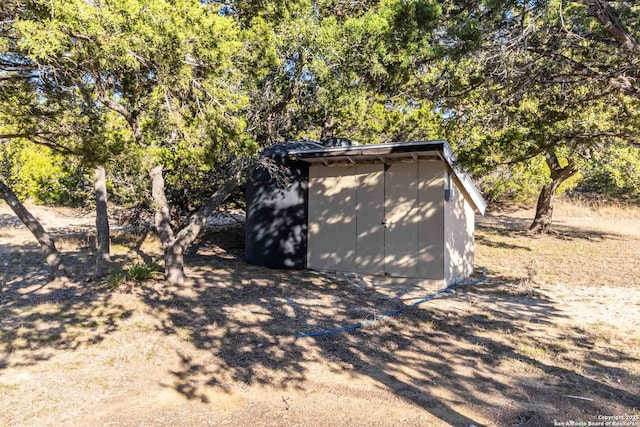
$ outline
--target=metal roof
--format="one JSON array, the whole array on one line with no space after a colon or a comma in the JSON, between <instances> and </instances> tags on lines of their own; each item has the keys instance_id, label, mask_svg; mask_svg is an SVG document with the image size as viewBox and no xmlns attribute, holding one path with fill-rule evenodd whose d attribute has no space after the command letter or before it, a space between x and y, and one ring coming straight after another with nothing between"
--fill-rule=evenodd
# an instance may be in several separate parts
<instances>
[{"instance_id":1,"label":"metal roof","mask_svg":"<svg viewBox=\"0 0 640 427\"><path fill-rule=\"evenodd\" d=\"M321 146L289 150L288 154L289 158L310 163L321 163L327 166L338 163L352 164L364 162L378 162L385 163L407 159L415 161L420 159L435 158L445 161L456 179L462 187L476 210L483 216L487 205L480 192L474 184L470 176L458 165L452 150L446 141L442 140L423 141L377 144L357 146L325 148Z\"/></svg>"}]
</instances>

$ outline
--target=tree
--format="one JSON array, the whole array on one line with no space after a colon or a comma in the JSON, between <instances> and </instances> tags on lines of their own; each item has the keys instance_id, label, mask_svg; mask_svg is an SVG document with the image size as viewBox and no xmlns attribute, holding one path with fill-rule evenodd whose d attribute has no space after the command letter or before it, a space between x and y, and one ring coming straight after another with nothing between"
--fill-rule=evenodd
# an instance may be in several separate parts
<instances>
[{"instance_id":1,"label":"tree","mask_svg":"<svg viewBox=\"0 0 640 427\"><path fill-rule=\"evenodd\" d=\"M500 19L487 21L484 26L483 44L469 56L449 67L458 93L449 93L453 101L452 114L465 126L477 127L483 130L476 143L461 144L462 158L484 169L492 164L520 162L539 156L543 156L549 172L548 181L541 189L536 207L536 215L530 227L531 232L548 232L551 226L553 195L561 183L573 175L599 150L606 145L621 142L637 144L635 137L638 128L637 99L634 94L635 89L623 82L638 71L638 60L631 53L634 38L620 22L619 13L637 16L638 8L621 1L618 13L607 2L518 2L502 1L492 5L501 10ZM626 37L598 24L604 21L593 8L587 9L582 4L593 6L597 3L605 8L608 17ZM482 16L484 2L476 2L476 16Z\"/></svg>"},{"instance_id":2,"label":"tree","mask_svg":"<svg viewBox=\"0 0 640 427\"><path fill-rule=\"evenodd\" d=\"M582 173L582 178L578 184L576 190L586 193L591 193L609 199L636 202L640 201L640 150L632 147L627 144L616 144L607 147L602 151L595 154L593 160L588 163Z\"/></svg>"},{"instance_id":3,"label":"tree","mask_svg":"<svg viewBox=\"0 0 640 427\"><path fill-rule=\"evenodd\" d=\"M34 216L30 214L18 199L11 189L0 179L0 195L8 204L21 221L22 221L37 239L45 256L46 261L50 268L52 277L57 278L66 277L67 273L60 254L56 248L54 240L44 229Z\"/></svg>"},{"instance_id":4,"label":"tree","mask_svg":"<svg viewBox=\"0 0 640 427\"><path fill-rule=\"evenodd\" d=\"M154 182L153 193L156 200L157 217L167 221L155 221L165 252L165 273L170 282L179 283L184 279L182 253L198 233L178 233L179 240L174 242L170 231L167 200L157 195L164 192L162 171L165 164L168 172L182 172L182 176L172 174L171 179L182 182L201 178L200 169L210 169L206 162L229 154L233 156L252 149L250 140L243 135L244 121L236 113L244 102L231 57L240 49L234 21L220 14L218 8L191 0L166 1L122 0L101 4L70 1L53 1L51 7L58 8L53 21L23 21L18 26L28 41L41 41L45 47L33 45L31 52L44 66L56 69L59 73L76 82L79 91L98 104L115 113L126 122L133 140L143 149ZM222 186L225 191L233 186ZM204 186L200 181L195 187Z\"/></svg>"},{"instance_id":5,"label":"tree","mask_svg":"<svg viewBox=\"0 0 640 427\"><path fill-rule=\"evenodd\" d=\"M251 98L248 113L249 125L247 129L260 145L268 145L278 141L305 138L321 140L334 136L348 137L368 143L399 140L419 134L421 138L435 137L438 125L434 119L433 104L424 92L421 67L435 59L438 53L434 39L442 16L440 4L430 1L407 2L395 0L348 2L324 0L313 3L297 2L287 3L286 12L274 14L272 10L281 10L280 2L270 2L262 8L251 2L234 2L230 15L239 19L245 44L241 56L249 73L248 92Z\"/></svg>"},{"instance_id":6,"label":"tree","mask_svg":"<svg viewBox=\"0 0 640 427\"><path fill-rule=\"evenodd\" d=\"M203 187L207 176L201 169L212 170L214 160L254 150L249 139L243 135L244 120L235 114L245 103L231 57L240 49L235 22L221 14L219 8L192 0L164 1L136 0L118 0L107 3L66 0L48 0L29 3L12 2L1 12L7 17L2 28L5 42L11 48L6 67L12 85L22 85L21 95L29 101L15 104L27 106L23 114L15 115L12 124L18 130L11 135L50 145L70 155L81 155L84 161L96 164L101 182L100 167L122 153L135 152L149 168L165 163L170 179L176 181L196 180L194 187ZM166 265L175 265L167 250ZM97 185L98 193L104 193L101 185ZM99 198L98 208L106 206ZM137 149L127 143L135 142Z\"/></svg>"},{"instance_id":7,"label":"tree","mask_svg":"<svg viewBox=\"0 0 640 427\"><path fill-rule=\"evenodd\" d=\"M368 142L442 137L443 123L453 123L460 155L478 171L534 160L549 172L539 196L538 211L531 230L549 230L554 191L608 143L633 143L638 126L636 79L638 75L637 39L639 8L631 2L608 3L600 0L560 1L484 0L437 2L431 0L293 1L112 0L103 3L80 0L35 0L27 3L10 0L0 6L2 44L7 53L0 58L0 123L5 136L45 145L96 169L97 221L105 229L106 198L102 171L118 170L117 177L130 188L127 198L155 208L155 225L164 248L165 276L174 284L185 280L183 253L202 228L204 218L241 183L246 158L267 145L289 139L343 136ZM140 198L141 176L151 180L151 197ZM108 240L101 237L97 271L106 260ZM468 142L456 136L470 135Z\"/></svg>"},{"instance_id":8,"label":"tree","mask_svg":"<svg viewBox=\"0 0 640 427\"><path fill-rule=\"evenodd\" d=\"M30 14L30 8L20 2L9 1L0 6L0 44L3 53L0 60L0 143L5 144L10 140L23 139L48 147L67 154L72 153L82 135L94 134L95 127L86 120L79 119L73 112L76 106L64 87L52 81L52 76L41 74L36 64L26 56L21 48L15 25L22 15ZM19 201L18 197L4 182L0 182L0 196L5 200L40 243L54 277L64 276L66 273L53 239ZM61 144L61 140L68 140L74 148Z\"/></svg>"},{"instance_id":9,"label":"tree","mask_svg":"<svg viewBox=\"0 0 640 427\"><path fill-rule=\"evenodd\" d=\"M165 278L172 284L183 284L186 277L184 271L184 253L201 231L213 210L223 203L230 194L240 185L245 167L237 164L230 172L222 186L211 196L209 200L190 216L189 224L176 234L171 225L171 219L169 207L165 193L165 183L162 173L162 166L157 166L150 171L150 176L152 184L152 195L156 206L155 223L163 248L165 263Z\"/></svg>"},{"instance_id":10,"label":"tree","mask_svg":"<svg viewBox=\"0 0 640 427\"><path fill-rule=\"evenodd\" d=\"M611 55L610 62L604 61L606 56L598 56L592 67L589 61L582 60L576 63L576 68L582 68L586 72L601 80L607 80L612 87L635 97L640 97L640 89L636 80L640 74L640 43L637 36L640 30L640 8L635 1L617 1L615 7L609 1L601 0L576 0L572 3L583 5L594 20L600 24L600 28L592 26L575 24L575 29L568 29L567 33L572 36L585 37L590 43L589 47L610 48L615 50L604 51ZM575 15L580 16L582 11L578 10Z\"/></svg>"}]
</instances>

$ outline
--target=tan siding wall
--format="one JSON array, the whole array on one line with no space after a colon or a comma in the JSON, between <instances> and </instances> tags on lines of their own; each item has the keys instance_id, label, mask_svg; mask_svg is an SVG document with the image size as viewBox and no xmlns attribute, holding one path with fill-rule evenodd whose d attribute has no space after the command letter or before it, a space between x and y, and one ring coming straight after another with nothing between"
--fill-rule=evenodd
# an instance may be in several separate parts
<instances>
[{"instance_id":1,"label":"tan siding wall","mask_svg":"<svg viewBox=\"0 0 640 427\"><path fill-rule=\"evenodd\" d=\"M458 282L470 276L473 272L474 252L473 231L474 233L474 212L461 191L459 183L452 177L452 185L454 188L454 200L450 202L445 203L445 224L446 234L445 257L446 279L448 284Z\"/></svg>"},{"instance_id":2,"label":"tan siding wall","mask_svg":"<svg viewBox=\"0 0 640 427\"><path fill-rule=\"evenodd\" d=\"M419 242L418 261L418 277L443 280L445 276L444 268L445 264L444 243L444 204L445 172L444 163L440 161L420 161L418 165L419 169L419 189L418 193L419 209L418 238Z\"/></svg>"}]
</instances>

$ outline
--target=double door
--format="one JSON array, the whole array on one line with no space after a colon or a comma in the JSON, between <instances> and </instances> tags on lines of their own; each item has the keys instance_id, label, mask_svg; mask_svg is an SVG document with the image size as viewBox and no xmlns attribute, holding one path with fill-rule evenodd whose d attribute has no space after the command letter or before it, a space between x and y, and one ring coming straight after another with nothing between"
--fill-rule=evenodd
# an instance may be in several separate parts
<instances>
[{"instance_id":1,"label":"double door","mask_svg":"<svg viewBox=\"0 0 640 427\"><path fill-rule=\"evenodd\" d=\"M389 164L357 164L350 167L344 166L329 167L323 166L310 167L309 198L308 266L313 269L326 270L353 271L366 274L387 275L405 277L424 277L424 267L420 261L433 262L433 254L424 253L431 244L424 245L425 240L431 241L432 237L427 235L433 227L433 205L420 199L429 196L430 183L434 178L425 175L432 167L421 162Z\"/></svg>"}]
</instances>

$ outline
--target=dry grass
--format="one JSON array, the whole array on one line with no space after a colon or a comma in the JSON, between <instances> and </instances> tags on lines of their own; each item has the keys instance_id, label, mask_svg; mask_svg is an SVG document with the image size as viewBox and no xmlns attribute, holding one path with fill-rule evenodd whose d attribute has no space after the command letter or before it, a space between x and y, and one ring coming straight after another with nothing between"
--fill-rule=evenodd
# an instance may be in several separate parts
<instances>
[{"instance_id":1,"label":"dry grass","mask_svg":"<svg viewBox=\"0 0 640 427\"><path fill-rule=\"evenodd\" d=\"M188 257L190 285L177 289L156 281L141 282L132 287L113 287L90 281L47 283L37 248L17 229L1 228L0 288L0 425L361 425L548 426L555 421L597 421L597 415L640 414L640 333L640 264L640 216L638 210L561 204L557 209L557 230L552 236L532 237L524 232L531 212L523 209L495 212L481 220L477 233L477 262L488 269L491 277L482 284L440 298L353 332L316 338L294 338L294 334L334 328L365 320L402 305L400 288L370 280L354 281L308 272L273 271L247 265L237 257L239 246L207 237L198 244L198 253ZM153 236L120 234L115 237L114 258L123 266L158 262L160 250ZM83 236L65 241L64 249L76 272L88 271L92 261Z\"/></svg>"}]
</instances>

